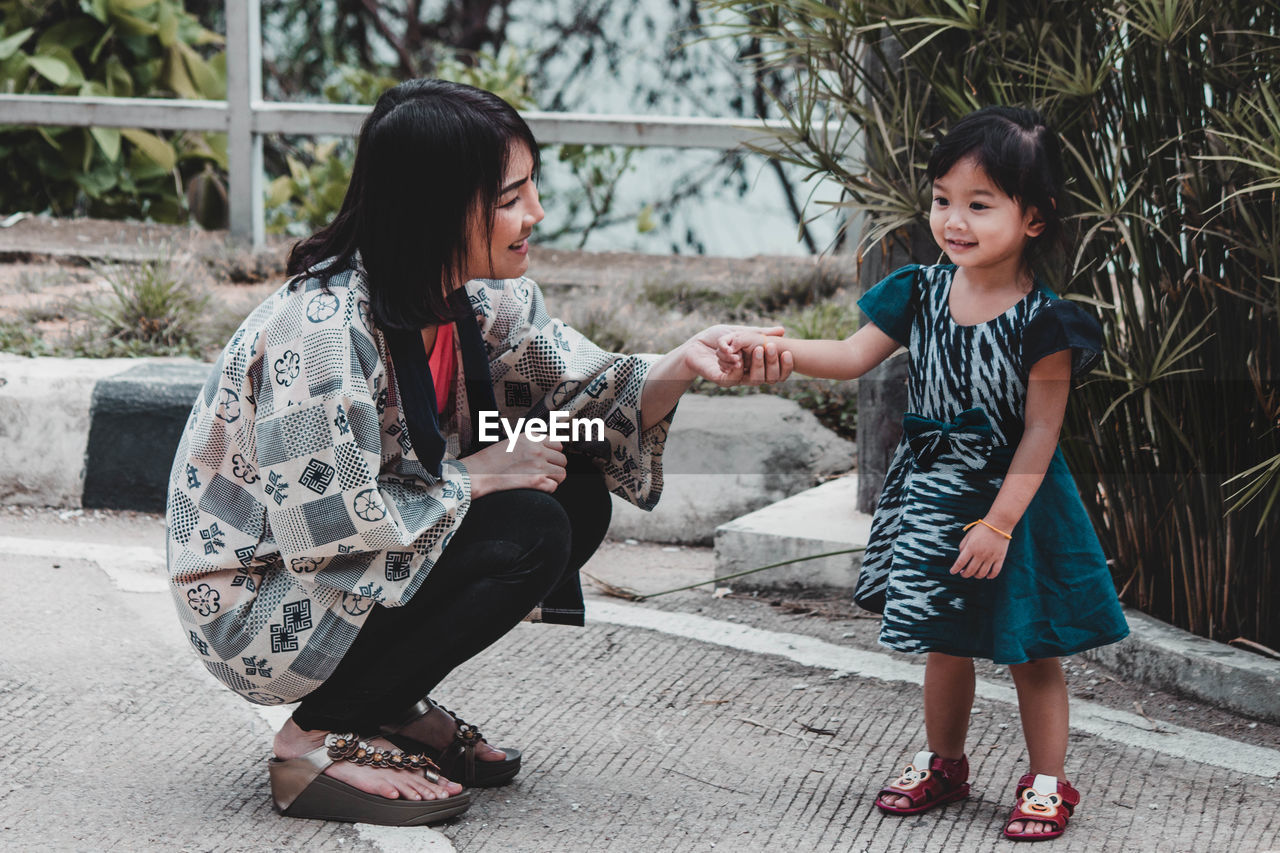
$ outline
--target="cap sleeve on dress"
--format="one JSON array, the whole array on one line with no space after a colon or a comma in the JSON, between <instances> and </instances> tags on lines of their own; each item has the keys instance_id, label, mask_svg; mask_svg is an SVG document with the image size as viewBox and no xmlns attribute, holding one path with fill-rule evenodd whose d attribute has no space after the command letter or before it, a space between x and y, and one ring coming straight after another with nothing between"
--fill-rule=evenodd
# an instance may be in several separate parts
<instances>
[{"instance_id":1,"label":"cap sleeve on dress","mask_svg":"<svg viewBox=\"0 0 1280 853\"><path fill-rule=\"evenodd\" d=\"M1036 362L1049 355L1068 349L1072 350L1072 377L1078 377L1090 371L1100 358L1102 350L1102 330L1097 320L1074 302L1055 298L1036 314L1027 325L1023 340L1023 365L1028 372Z\"/></svg>"},{"instance_id":2,"label":"cap sleeve on dress","mask_svg":"<svg viewBox=\"0 0 1280 853\"><path fill-rule=\"evenodd\" d=\"M875 325L903 346L909 346L911 328L918 305L915 283L920 269L919 265L909 265L896 270L865 293L858 301L858 305Z\"/></svg>"}]
</instances>

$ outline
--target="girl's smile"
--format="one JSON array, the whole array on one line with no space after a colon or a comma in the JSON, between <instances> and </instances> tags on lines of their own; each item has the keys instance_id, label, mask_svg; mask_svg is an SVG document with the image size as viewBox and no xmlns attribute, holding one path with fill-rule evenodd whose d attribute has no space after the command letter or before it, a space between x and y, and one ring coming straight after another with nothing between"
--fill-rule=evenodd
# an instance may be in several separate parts
<instances>
[{"instance_id":1,"label":"girl's smile","mask_svg":"<svg viewBox=\"0 0 1280 853\"><path fill-rule=\"evenodd\" d=\"M1023 256L1028 242L1043 231L1044 225L1034 208L1026 208L997 187L985 170L971 156L960 160L945 174L935 180L933 186L933 201L930 212L930 227L937 244L958 267L964 268L970 277L991 274L993 281L1015 279L1023 264Z\"/></svg>"}]
</instances>

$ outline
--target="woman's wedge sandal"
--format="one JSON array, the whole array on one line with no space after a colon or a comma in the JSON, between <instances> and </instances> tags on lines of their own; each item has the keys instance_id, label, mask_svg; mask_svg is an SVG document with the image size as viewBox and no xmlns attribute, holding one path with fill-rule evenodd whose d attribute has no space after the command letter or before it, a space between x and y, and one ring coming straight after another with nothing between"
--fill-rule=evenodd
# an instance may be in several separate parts
<instances>
[{"instance_id":1,"label":"woman's wedge sandal","mask_svg":"<svg viewBox=\"0 0 1280 853\"><path fill-rule=\"evenodd\" d=\"M970 786L967 781L969 773L967 755L957 759L944 759L929 751L921 751L916 754L897 780L879 791L876 800L876 806L888 814L901 815L913 815L969 796ZM884 796L897 796L909 799L911 804L907 806L888 805L884 801Z\"/></svg>"},{"instance_id":2,"label":"woman's wedge sandal","mask_svg":"<svg viewBox=\"0 0 1280 853\"><path fill-rule=\"evenodd\" d=\"M479 760L474 756L477 743L488 743L478 729L464 721L446 708L425 697L412 707L397 725L381 727L382 736L403 749L409 749L431 756L446 777L467 787L497 787L508 783L519 773L522 757L520 750L507 747L499 749L507 755L504 759L496 761ZM451 743L440 751L402 733L405 727L430 713L434 709L439 709L453 720L456 728Z\"/></svg>"},{"instance_id":3,"label":"woman's wedge sandal","mask_svg":"<svg viewBox=\"0 0 1280 853\"><path fill-rule=\"evenodd\" d=\"M1012 840L1031 841L1048 840L1062 835L1070 817L1081 800L1079 792L1068 782L1044 774L1036 775L1028 773L1019 780L1017 788L1017 802L1003 830L1004 836ZM1052 829L1045 832L1027 832L1029 822L1038 822L1051 825ZM1020 833L1011 833L1010 826L1019 820L1024 824Z\"/></svg>"},{"instance_id":4,"label":"woman's wedge sandal","mask_svg":"<svg viewBox=\"0 0 1280 853\"><path fill-rule=\"evenodd\" d=\"M432 783L440 779L439 769L429 757L419 754L407 754L398 749L388 750L372 747L350 734L328 734L324 746L292 759L271 758L269 762L270 781L274 806L283 816L395 826L413 826L437 823L459 815L468 809L471 803L470 792L464 791L443 799L414 801L388 798L365 792L324 774L325 770L338 760L378 768L420 770Z\"/></svg>"}]
</instances>

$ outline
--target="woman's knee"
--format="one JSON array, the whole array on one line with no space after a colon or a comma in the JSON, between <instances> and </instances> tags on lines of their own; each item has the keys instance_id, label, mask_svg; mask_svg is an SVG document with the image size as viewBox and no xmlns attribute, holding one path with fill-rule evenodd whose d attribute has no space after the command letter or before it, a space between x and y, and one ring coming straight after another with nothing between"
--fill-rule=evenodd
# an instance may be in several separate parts
<instances>
[{"instance_id":1,"label":"woman's knee","mask_svg":"<svg viewBox=\"0 0 1280 853\"><path fill-rule=\"evenodd\" d=\"M555 494L556 500L562 505L570 520L575 540L597 543L602 540L610 525L612 513L612 500L603 475L589 464L580 467L570 466L568 477Z\"/></svg>"},{"instance_id":2,"label":"woman's knee","mask_svg":"<svg viewBox=\"0 0 1280 853\"><path fill-rule=\"evenodd\" d=\"M572 527L568 513L551 494L535 490L519 489L496 493L488 497L501 498L497 506L485 507L494 515L491 536L515 547L519 562L528 566L547 566L548 573L557 576L569 559Z\"/></svg>"}]
</instances>

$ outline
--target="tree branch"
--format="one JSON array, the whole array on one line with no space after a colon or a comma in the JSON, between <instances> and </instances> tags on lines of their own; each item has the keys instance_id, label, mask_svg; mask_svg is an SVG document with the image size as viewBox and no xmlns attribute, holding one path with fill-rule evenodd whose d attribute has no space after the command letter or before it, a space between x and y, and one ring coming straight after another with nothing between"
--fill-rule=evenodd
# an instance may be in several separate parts
<instances>
[{"instance_id":1,"label":"tree branch","mask_svg":"<svg viewBox=\"0 0 1280 853\"><path fill-rule=\"evenodd\" d=\"M369 16L376 30L394 49L400 61L400 70L409 77L418 77L417 65L412 55L408 50L402 40L397 38L382 18L377 0L362 0L362 4Z\"/></svg>"}]
</instances>

